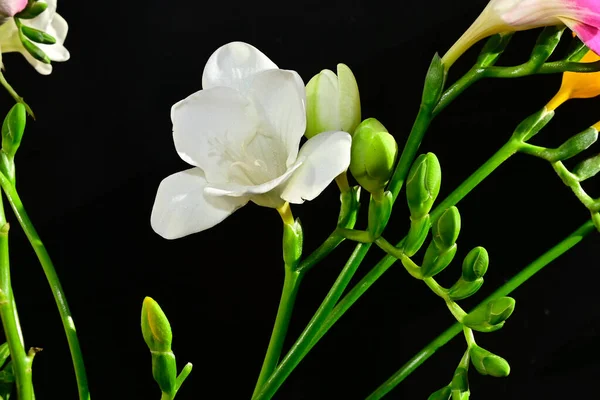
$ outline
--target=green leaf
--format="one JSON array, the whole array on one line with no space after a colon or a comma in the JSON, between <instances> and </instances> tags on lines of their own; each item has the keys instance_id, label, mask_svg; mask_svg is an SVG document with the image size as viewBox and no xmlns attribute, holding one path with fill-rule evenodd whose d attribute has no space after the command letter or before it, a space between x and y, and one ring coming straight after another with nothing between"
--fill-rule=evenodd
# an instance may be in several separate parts
<instances>
[{"instance_id":1,"label":"green leaf","mask_svg":"<svg viewBox=\"0 0 600 400\"><path fill-rule=\"evenodd\" d=\"M40 30L23 25L21 25L21 30L22 34L34 42L44 44L56 44L56 39L52 36Z\"/></svg>"}]
</instances>

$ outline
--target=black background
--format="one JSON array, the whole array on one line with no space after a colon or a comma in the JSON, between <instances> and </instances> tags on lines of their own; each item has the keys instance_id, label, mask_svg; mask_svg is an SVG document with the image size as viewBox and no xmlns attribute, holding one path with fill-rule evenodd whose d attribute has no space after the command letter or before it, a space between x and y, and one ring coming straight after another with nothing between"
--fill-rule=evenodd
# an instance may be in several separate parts
<instances>
[{"instance_id":1,"label":"black background","mask_svg":"<svg viewBox=\"0 0 600 400\"><path fill-rule=\"evenodd\" d=\"M70 302L84 352L93 398L160 398L160 394L150 374L150 357L139 329L140 306L145 295L157 299L170 318L174 333L174 349L181 367L189 360L196 366L177 397L183 399L250 398L268 341L283 279L280 245L281 225L277 212L250 204L213 229L175 241L166 241L152 231L149 221L156 190L163 177L188 167L174 152L169 112L172 104L200 89L203 65L215 48L236 39L254 44L282 68L297 70L306 82L322 69L344 62L354 70L361 91L363 117L378 117L403 145L417 111L424 73L434 52L447 50L486 4L485 0L405 2L365 1L235 2L162 1L99 3L80 1L59 1L59 11L71 25L66 44L72 60L55 64L52 76L40 76L18 55L4 55L5 75L36 112L38 121L30 121L17 161L18 188L27 209L52 256ZM580 398L598 393L600 315L596 281L598 234L593 235L514 293L518 307L502 331L475 336L480 344L511 362L511 377L499 379L470 374L473 399ZM397 264L349 311L292 374L275 399L363 399L416 352L453 322L443 302ZM463 222L458 258L462 258L472 246L483 245L489 250L492 262L483 289L463 306L472 306L585 221L589 214L546 163L518 154L460 203ZM443 198L506 141L518 122L543 106L559 87L560 76L538 76L524 79L480 82L458 99L433 124L420 149L437 153L443 168ZM76 399L76 388L66 342L51 293L31 249L10 211L13 283L27 345L45 348L33 363L37 399ZM448 383L465 347L464 339L456 337L388 396L392 398L426 399L431 392ZM292 344L321 302L350 252L353 244L346 243L304 279L285 349ZM599 100L576 101L564 105L550 125L534 141L551 147L600 120ZM337 189L333 185L314 201L292 209L304 224L307 253L316 247L333 229L338 211ZM517 34L500 65L524 62L538 32ZM407 212L401 200L385 235L391 242L400 239L407 230ZM452 70L450 80L470 68L477 50L469 52ZM383 254L374 248L352 282L360 278ZM439 278L448 285L458 276L458 263ZM13 104L6 92L0 98L4 112ZM595 197L600 193L592 184L586 186Z\"/></svg>"}]
</instances>

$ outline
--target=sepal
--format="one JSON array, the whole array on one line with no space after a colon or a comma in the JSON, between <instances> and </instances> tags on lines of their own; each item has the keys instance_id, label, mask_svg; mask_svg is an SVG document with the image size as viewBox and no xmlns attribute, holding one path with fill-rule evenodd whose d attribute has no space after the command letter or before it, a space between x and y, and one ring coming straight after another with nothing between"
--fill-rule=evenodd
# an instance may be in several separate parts
<instances>
[{"instance_id":1,"label":"sepal","mask_svg":"<svg viewBox=\"0 0 600 400\"><path fill-rule=\"evenodd\" d=\"M439 54L436 53L431 62L426 76L422 98L422 104L431 107L437 104L443 92L445 82L447 73L446 69Z\"/></svg>"},{"instance_id":2,"label":"sepal","mask_svg":"<svg viewBox=\"0 0 600 400\"><path fill-rule=\"evenodd\" d=\"M483 284L484 280L483 278L479 278L473 281L466 281L462 276L448 291L448 296L454 301L462 300L471 296L477 292Z\"/></svg>"},{"instance_id":3,"label":"sepal","mask_svg":"<svg viewBox=\"0 0 600 400\"><path fill-rule=\"evenodd\" d=\"M292 269L296 267L302 255L303 243L303 230L299 219L296 219L293 224L283 224L284 228L283 237L283 258L286 265L292 266Z\"/></svg>"},{"instance_id":4,"label":"sepal","mask_svg":"<svg viewBox=\"0 0 600 400\"><path fill-rule=\"evenodd\" d=\"M491 332L500 329L513 312L515 307L515 299L508 297L502 297L500 298L491 300L485 304L477 308L465 316L461 322L466 326L474 330L482 332Z\"/></svg>"},{"instance_id":5,"label":"sepal","mask_svg":"<svg viewBox=\"0 0 600 400\"><path fill-rule=\"evenodd\" d=\"M425 254L421 271L422 271L423 278L428 278L436 275L444 270L452 261L457 251L457 245L455 244L446 249L440 250L433 240L428 247Z\"/></svg>"},{"instance_id":6,"label":"sepal","mask_svg":"<svg viewBox=\"0 0 600 400\"><path fill-rule=\"evenodd\" d=\"M411 257L418 252L427 238L431 224L429 213L421 218L415 219L411 217L411 224L409 232L406 239L403 244L404 254L409 257Z\"/></svg>"},{"instance_id":7,"label":"sepal","mask_svg":"<svg viewBox=\"0 0 600 400\"><path fill-rule=\"evenodd\" d=\"M510 373L510 365L506 360L474 344L471 346L469 351L472 364L479 373L483 375L489 375L495 377L507 377Z\"/></svg>"}]
</instances>

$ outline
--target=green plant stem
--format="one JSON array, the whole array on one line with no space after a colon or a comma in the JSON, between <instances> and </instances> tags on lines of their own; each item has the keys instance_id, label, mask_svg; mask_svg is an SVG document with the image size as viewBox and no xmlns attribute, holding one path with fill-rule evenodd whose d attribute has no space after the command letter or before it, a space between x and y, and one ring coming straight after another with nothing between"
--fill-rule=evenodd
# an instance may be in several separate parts
<instances>
[{"instance_id":1,"label":"green plant stem","mask_svg":"<svg viewBox=\"0 0 600 400\"><path fill-rule=\"evenodd\" d=\"M275 369L280 358L282 349L289 325L294 305L303 275L286 264L285 269L285 278L280 302L273 330L271 336L267 351L253 394L253 398L257 395L266 381Z\"/></svg>"},{"instance_id":2,"label":"green plant stem","mask_svg":"<svg viewBox=\"0 0 600 400\"><path fill-rule=\"evenodd\" d=\"M502 286L481 302L478 306L484 304L493 299L499 298L508 295L524 283L550 263L565 253L581 241L588 235L596 229L591 221L587 221L578 229L526 267ZM457 322L428 344L404 365L393 375L369 396L368 395L367 400L376 400L381 398L387 394L413 372L439 349L447 343L458 334L463 331L463 325Z\"/></svg>"},{"instance_id":3,"label":"green plant stem","mask_svg":"<svg viewBox=\"0 0 600 400\"><path fill-rule=\"evenodd\" d=\"M35 116L32 110L22 97L18 95L18 94L12 87L8 82L1 71L0 72L0 83L7 91L13 98L17 103L20 103L24 105L27 112L35 121Z\"/></svg>"},{"instance_id":4,"label":"green plant stem","mask_svg":"<svg viewBox=\"0 0 600 400\"><path fill-rule=\"evenodd\" d=\"M354 274L370 248L371 244L357 244L352 254L345 265L343 269L315 314L283 360L274 372L269 378L257 396L253 396L253 400L271 399L281 385L302 359L313 339L318 333L321 326L345 290Z\"/></svg>"},{"instance_id":5,"label":"green plant stem","mask_svg":"<svg viewBox=\"0 0 600 400\"><path fill-rule=\"evenodd\" d=\"M6 220L3 207L3 197L0 191L0 315L8 346L10 350L14 376L16 381L17 395L20 400L33 400L34 396L32 378L32 358L28 357L25 351L21 328L19 324L11 283L8 239L9 225Z\"/></svg>"},{"instance_id":6,"label":"green plant stem","mask_svg":"<svg viewBox=\"0 0 600 400\"><path fill-rule=\"evenodd\" d=\"M56 302L57 306L63 325L69 346L71 354L75 372L80 400L89 400L90 396L84 362L73 319L63 290L58 276L48 253L26 212L18 193L14 187L3 174L0 174L0 183L20 224L32 246L39 260L47 279Z\"/></svg>"}]
</instances>

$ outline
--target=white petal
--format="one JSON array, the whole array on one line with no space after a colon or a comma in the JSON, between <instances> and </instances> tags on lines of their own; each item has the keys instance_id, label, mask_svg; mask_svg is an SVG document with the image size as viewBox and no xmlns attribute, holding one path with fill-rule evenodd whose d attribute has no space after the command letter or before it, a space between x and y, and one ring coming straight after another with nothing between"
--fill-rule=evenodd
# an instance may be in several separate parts
<instances>
[{"instance_id":1,"label":"white petal","mask_svg":"<svg viewBox=\"0 0 600 400\"><path fill-rule=\"evenodd\" d=\"M238 88L242 87L244 81L247 77L259 72L270 69L277 69L277 66L267 57L252 45L242 42L232 42L217 49L210 57L203 71L202 84L203 89L207 89L219 86L224 86Z\"/></svg>"},{"instance_id":2,"label":"white petal","mask_svg":"<svg viewBox=\"0 0 600 400\"><path fill-rule=\"evenodd\" d=\"M286 164L283 171L295 163L300 142L306 127L305 96L304 84L300 76L294 71L274 69L261 72L252 77L251 82L248 87L247 96L255 102L262 118L262 130L278 138L286 154L284 157Z\"/></svg>"},{"instance_id":3,"label":"white petal","mask_svg":"<svg viewBox=\"0 0 600 400\"><path fill-rule=\"evenodd\" d=\"M358 86L354 75L348 66L344 64L338 64L337 69L337 73L339 85L339 110L340 126L338 129L352 134L361 121L361 106Z\"/></svg>"},{"instance_id":4,"label":"white petal","mask_svg":"<svg viewBox=\"0 0 600 400\"><path fill-rule=\"evenodd\" d=\"M61 62L67 61L70 57L70 53L63 45L68 32L68 25L65 19L58 14L55 14L53 19L47 29L46 32L56 39L56 43L51 45L38 44L38 45L47 55L52 61Z\"/></svg>"},{"instance_id":5,"label":"white petal","mask_svg":"<svg viewBox=\"0 0 600 400\"><path fill-rule=\"evenodd\" d=\"M166 239L175 239L211 228L222 221L238 209L247 203L248 198L232 197L212 197L205 194L204 190L207 183L203 172L198 168L193 168L172 175L166 178L160 183L151 215L151 225L154 231Z\"/></svg>"},{"instance_id":6,"label":"white petal","mask_svg":"<svg viewBox=\"0 0 600 400\"><path fill-rule=\"evenodd\" d=\"M244 147L248 140L255 136L258 129L259 121L254 105L233 88L216 87L211 89L198 91L187 98L177 103L172 107L171 114L175 147L181 158L192 165L202 168L211 182L223 182L228 180L228 168L234 161L240 161L238 155L244 153Z\"/></svg>"},{"instance_id":7,"label":"white petal","mask_svg":"<svg viewBox=\"0 0 600 400\"><path fill-rule=\"evenodd\" d=\"M305 200L312 200L322 192L333 180L337 176L348 168L350 161L351 137L348 133L339 131L320 133L307 141L301 149L298 155L298 161L303 163L287 182L286 186L281 196L285 200L292 203L301 203Z\"/></svg>"}]
</instances>

